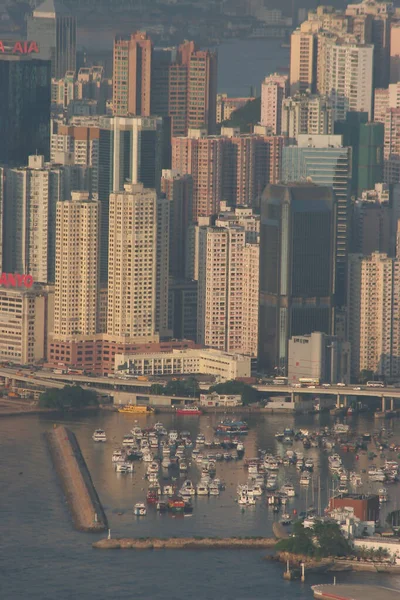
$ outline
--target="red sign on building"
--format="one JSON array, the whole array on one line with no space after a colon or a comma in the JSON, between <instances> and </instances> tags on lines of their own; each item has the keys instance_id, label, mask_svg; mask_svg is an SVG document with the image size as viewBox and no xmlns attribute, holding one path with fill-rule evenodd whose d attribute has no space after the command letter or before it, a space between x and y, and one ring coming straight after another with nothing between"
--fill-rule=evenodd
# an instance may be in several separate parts
<instances>
[{"instance_id":1,"label":"red sign on building","mask_svg":"<svg viewBox=\"0 0 400 600\"><path fill-rule=\"evenodd\" d=\"M0 54L10 54L25 55L35 53L39 53L38 44L34 41L12 41L0 40Z\"/></svg>"},{"instance_id":2,"label":"red sign on building","mask_svg":"<svg viewBox=\"0 0 400 600\"><path fill-rule=\"evenodd\" d=\"M23 287L27 288L31 288L34 284L32 275L26 275L6 273L1 273L0 280L0 286L19 288Z\"/></svg>"}]
</instances>

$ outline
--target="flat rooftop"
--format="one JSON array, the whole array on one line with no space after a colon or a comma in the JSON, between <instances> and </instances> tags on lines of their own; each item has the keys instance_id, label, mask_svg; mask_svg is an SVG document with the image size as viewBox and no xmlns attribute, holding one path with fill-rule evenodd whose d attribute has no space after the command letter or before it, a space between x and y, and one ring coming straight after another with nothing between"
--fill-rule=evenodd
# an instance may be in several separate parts
<instances>
[{"instance_id":1,"label":"flat rooftop","mask_svg":"<svg viewBox=\"0 0 400 600\"><path fill-rule=\"evenodd\" d=\"M314 597L318 599L335 600L378 600L400 600L400 591L393 589L384 587L367 585L352 585L340 584L338 585L320 585L312 586Z\"/></svg>"}]
</instances>

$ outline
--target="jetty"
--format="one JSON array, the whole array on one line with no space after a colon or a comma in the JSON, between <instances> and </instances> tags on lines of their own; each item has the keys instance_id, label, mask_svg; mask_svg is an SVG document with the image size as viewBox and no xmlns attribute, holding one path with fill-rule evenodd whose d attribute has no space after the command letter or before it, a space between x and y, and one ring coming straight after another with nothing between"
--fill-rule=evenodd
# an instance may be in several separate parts
<instances>
[{"instance_id":1,"label":"jetty","mask_svg":"<svg viewBox=\"0 0 400 600\"><path fill-rule=\"evenodd\" d=\"M276 545L276 540L272 538L254 537L248 537L244 538L236 537L223 538L207 537L171 538L110 538L102 539L93 543L93 548L100 549L132 549L143 550L166 549L261 549L272 548Z\"/></svg>"},{"instance_id":2,"label":"jetty","mask_svg":"<svg viewBox=\"0 0 400 600\"><path fill-rule=\"evenodd\" d=\"M70 509L75 528L80 531L89 532L102 532L108 528L107 519L96 491L85 461L83 457L77 440L73 432L63 426L55 427L52 431L45 432L45 435L55 468L57 472L68 504Z\"/></svg>"}]
</instances>

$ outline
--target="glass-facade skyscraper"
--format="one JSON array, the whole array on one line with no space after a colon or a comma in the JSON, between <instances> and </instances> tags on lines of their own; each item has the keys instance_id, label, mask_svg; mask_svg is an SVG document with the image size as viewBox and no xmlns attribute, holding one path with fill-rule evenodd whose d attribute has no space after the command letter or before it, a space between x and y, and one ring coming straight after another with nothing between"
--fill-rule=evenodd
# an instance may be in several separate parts
<instances>
[{"instance_id":1,"label":"glass-facade skyscraper","mask_svg":"<svg viewBox=\"0 0 400 600\"><path fill-rule=\"evenodd\" d=\"M348 250L349 222L350 193L351 189L351 148L342 146L342 136L338 135L331 136L319 135L298 135L298 146L290 146L283 148L282 157L282 181L286 183L300 181L311 181L318 185L332 187L337 200L336 249L336 301L338 305L343 306L345 302L346 269Z\"/></svg>"},{"instance_id":2,"label":"glass-facade skyscraper","mask_svg":"<svg viewBox=\"0 0 400 600\"><path fill-rule=\"evenodd\" d=\"M37 6L29 17L27 23L27 33L28 39L36 41L39 47L39 58L51 61L51 76L57 78L64 78L67 71L76 71L76 34L77 26L76 17L72 15L66 7L58 0L46 0Z\"/></svg>"},{"instance_id":3,"label":"glass-facade skyscraper","mask_svg":"<svg viewBox=\"0 0 400 600\"><path fill-rule=\"evenodd\" d=\"M261 201L260 264L259 362L260 368L271 372L275 369L282 373L286 372L287 362L288 340L294 335L302 335L318 331L331 334L333 329L334 313L336 214L336 200L331 189L310 183L294 183L283 185L269 184L264 191Z\"/></svg>"},{"instance_id":4,"label":"glass-facade skyscraper","mask_svg":"<svg viewBox=\"0 0 400 600\"><path fill-rule=\"evenodd\" d=\"M3 142L0 146L0 163L11 166L18 166L27 164L29 155L37 154L44 155L48 160L50 148L50 123L51 89L50 61L40 60L31 57L34 55L5 55L0 55L0 137Z\"/></svg>"}]
</instances>

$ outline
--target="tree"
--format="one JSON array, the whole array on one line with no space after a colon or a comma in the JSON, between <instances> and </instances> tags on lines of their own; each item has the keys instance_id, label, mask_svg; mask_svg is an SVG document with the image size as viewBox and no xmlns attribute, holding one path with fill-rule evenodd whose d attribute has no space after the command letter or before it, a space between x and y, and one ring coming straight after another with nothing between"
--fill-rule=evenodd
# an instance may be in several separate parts
<instances>
[{"instance_id":1,"label":"tree","mask_svg":"<svg viewBox=\"0 0 400 600\"><path fill-rule=\"evenodd\" d=\"M165 388L163 385L159 384L152 384L150 387L150 393L154 395L163 395L165 392Z\"/></svg>"},{"instance_id":2,"label":"tree","mask_svg":"<svg viewBox=\"0 0 400 600\"><path fill-rule=\"evenodd\" d=\"M164 391L165 395L175 396L194 397L198 396L199 390L199 384L195 378L189 378L184 380L170 380L167 384Z\"/></svg>"},{"instance_id":3,"label":"tree","mask_svg":"<svg viewBox=\"0 0 400 600\"><path fill-rule=\"evenodd\" d=\"M79 386L73 386L67 385L61 389L49 389L40 396L39 401L39 406L42 408L52 408L60 410L69 409L80 409L85 407L98 405L96 393L90 390L86 390Z\"/></svg>"},{"instance_id":4,"label":"tree","mask_svg":"<svg viewBox=\"0 0 400 600\"><path fill-rule=\"evenodd\" d=\"M224 383L222 383L212 386L209 391L211 392L215 391L219 394L241 395L243 404L246 405L254 403L258 401L258 394L257 390L250 385L243 382L234 380L231 380Z\"/></svg>"},{"instance_id":5,"label":"tree","mask_svg":"<svg viewBox=\"0 0 400 600\"><path fill-rule=\"evenodd\" d=\"M293 533L291 537L279 541L276 546L276 549L287 552L309 556L313 556L315 552L314 544L312 538L312 528L305 528L301 521L295 521L293 528Z\"/></svg>"},{"instance_id":6,"label":"tree","mask_svg":"<svg viewBox=\"0 0 400 600\"><path fill-rule=\"evenodd\" d=\"M252 131L254 125L260 122L261 114L261 98L259 97L248 101L244 106L234 111L228 120L223 122L222 126L233 127L240 127L241 133L246 133Z\"/></svg>"},{"instance_id":7,"label":"tree","mask_svg":"<svg viewBox=\"0 0 400 600\"><path fill-rule=\"evenodd\" d=\"M359 383L364 384L368 381L373 380L374 374L372 370L369 370L365 369L361 371L358 378Z\"/></svg>"},{"instance_id":8,"label":"tree","mask_svg":"<svg viewBox=\"0 0 400 600\"><path fill-rule=\"evenodd\" d=\"M314 535L316 540L315 542L318 547L318 555L325 557L330 556L346 556L351 554L351 547L348 541L344 537L339 525L334 522L316 522L313 528Z\"/></svg>"}]
</instances>

